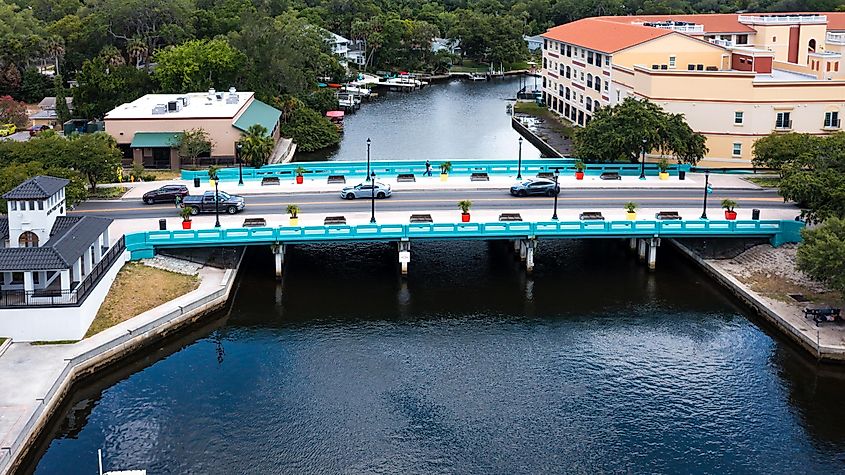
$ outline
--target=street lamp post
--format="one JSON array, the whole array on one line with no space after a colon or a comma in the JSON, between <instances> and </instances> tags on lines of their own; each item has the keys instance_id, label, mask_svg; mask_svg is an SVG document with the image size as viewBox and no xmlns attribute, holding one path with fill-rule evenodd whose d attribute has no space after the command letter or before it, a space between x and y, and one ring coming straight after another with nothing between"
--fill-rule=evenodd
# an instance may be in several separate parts
<instances>
[{"instance_id":1,"label":"street lamp post","mask_svg":"<svg viewBox=\"0 0 845 475\"><path fill-rule=\"evenodd\" d=\"M215 227L218 228L220 227L219 214L219 197L218 188L219 178L215 177L215 219L216 217Z\"/></svg>"},{"instance_id":2,"label":"street lamp post","mask_svg":"<svg viewBox=\"0 0 845 475\"><path fill-rule=\"evenodd\" d=\"M375 214L375 190L376 184L375 179L376 175L374 171L369 176L371 179L371 216L370 223L374 224L376 223Z\"/></svg>"},{"instance_id":3,"label":"street lamp post","mask_svg":"<svg viewBox=\"0 0 845 475\"><path fill-rule=\"evenodd\" d=\"M557 210L558 202L559 186L558 182L560 173L559 168L556 168L554 174L555 187L554 190L554 210L552 220L558 220Z\"/></svg>"},{"instance_id":4,"label":"street lamp post","mask_svg":"<svg viewBox=\"0 0 845 475\"><path fill-rule=\"evenodd\" d=\"M369 137L366 142L367 146L367 172L366 181L370 181L370 152L371 140Z\"/></svg>"},{"instance_id":5,"label":"street lamp post","mask_svg":"<svg viewBox=\"0 0 845 475\"><path fill-rule=\"evenodd\" d=\"M643 145L642 150L641 171L641 172L639 179L641 180L646 180L644 168L646 149L645 151L647 140L645 139L642 140Z\"/></svg>"},{"instance_id":6,"label":"street lamp post","mask_svg":"<svg viewBox=\"0 0 845 475\"><path fill-rule=\"evenodd\" d=\"M703 202L703 210L702 214L700 218L705 220L708 219L707 214L707 199L709 187L709 170L705 170L705 182Z\"/></svg>"},{"instance_id":7,"label":"street lamp post","mask_svg":"<svg viewBox=\"0 0 845 475\"><path fill-rule=\"evenodd\" d=\"M241 153L242 145L240 141L238 141L235 146L236 158L237 163L238 161L239 171L239 179L238 186L244 186L243 178L242 165Z\"/></svg>"},{"instance_id":8,"label":"street lamp post","mask_svg":"<svg viewBox=\"0 0 845 475\"><path fill-rule=\"evenodd\" d=\"M519 145L518 160L518 169L517 180L521 180L522 179L521 172L522 148L523 138L520 136L518 140Z\"/></svg>"}]
</instances>

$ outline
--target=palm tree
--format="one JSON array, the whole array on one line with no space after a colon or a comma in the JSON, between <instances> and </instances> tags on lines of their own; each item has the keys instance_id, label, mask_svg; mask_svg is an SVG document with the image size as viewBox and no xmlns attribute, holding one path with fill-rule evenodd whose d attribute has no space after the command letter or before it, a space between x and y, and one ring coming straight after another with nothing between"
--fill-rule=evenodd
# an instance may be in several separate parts
<instances>
[{"instance_id":1,"label":"palm tree","mask_svg":"<svg viewBox=\"0 0 845 475\"><path fill-rule=\"evenodd\" d=\"M103 48L100 53L100 57L102 57L105 62L107 66L118 66L125 65L125 60L121 53L115 46L110 45ZM107 67L107 73L109 72Z\"/></svg>"},{"instance_id":2,"label":"palm tree","mask_svg":"<svg viewBox=\"0 0 845 475\"><path fill-rule=\"evenodd\" d=\"M47 55L54 60L55 68L55 73L58 77L59 73L60 75L59 66L60 59L65 55L64 41L59 37L53 36L48 39L44 49Z\"/></svg>"},{"instance_id":3,"label":"palm tree","mask_svg":"<svg viewBox=\"0 0 845 475\"><path fill-rule=\"evenodd\" d=\"M142 40L138 38L134 38L127 43L126 51L131 61L133 58L135 61L136 68L140 66L141 60L145 58L148 52L148 48L146 43Z\"/></svg>"},{"instance_id":4,"label":"palm tree","mask_svg":"<svg viewBox=\"0 0 845 475\"><path fill-rule=\"evenodd\" d=\"M242 161L249 164L254 167L259 167L265 165L270 157L275 145L274 139L268 135L268 129L259 124L253 124L245 132L240 141L242 145L240 156Z\"/></svg>"}]
</instances>

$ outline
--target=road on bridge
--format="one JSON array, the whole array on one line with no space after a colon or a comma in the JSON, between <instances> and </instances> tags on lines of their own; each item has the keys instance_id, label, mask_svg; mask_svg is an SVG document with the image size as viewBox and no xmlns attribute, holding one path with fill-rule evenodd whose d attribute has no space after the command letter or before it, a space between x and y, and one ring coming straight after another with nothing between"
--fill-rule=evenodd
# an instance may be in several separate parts
<instances>
[{"instance_id":1,"label":"road on bridge","mask_svg":"<svg viewBox=\"0 0 845 475\"><path fill-rule=\"evenodd\" d=\"M425 211L456 210L458 200L472 199L474 210L514 210L551 209L553 199L548 197L533 197L521 198L511 197L506 191L494 190L451 190L447 191L408 191L396 192L391 198L377 200L376 207L382 211ZM633 201L644 207L673 209L678 208L694 208L702 206L703 193L699 191L686 189L659 189L655 190L637 189L566 189L559 195L559 209L621 209L626 202ZM323 213L368 212L370 207L370 199L342 200L337 192L325 193L277 193L246 196L246 213L284 213L286 204L297 203L304 213ZM87 214L118 218L152 218L174 216L174 204L145 205L139 200L101 200L81 203L71 214ZM795 209L797 215L798 209L793 203L787 203L773 190L715 190L708 198L708 208L718 209L723 198L732 198L743 209Z\"/></svg>"}]
</instances>

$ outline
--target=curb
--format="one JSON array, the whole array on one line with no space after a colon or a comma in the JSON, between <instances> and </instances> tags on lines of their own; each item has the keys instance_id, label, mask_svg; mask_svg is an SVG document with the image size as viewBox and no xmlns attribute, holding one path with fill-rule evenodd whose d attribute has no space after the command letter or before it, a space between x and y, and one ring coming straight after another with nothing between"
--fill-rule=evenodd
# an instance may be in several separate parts
<instances>
[{"instance_id":1,"label":"curb","mask_svg":"<svg viewBox=\"0 0 845 475\"><path fill-rule=\"evenodd\" d=\"M3 357L2 356L7 349L11 346L12 342L12 338L8 338L1 344L0 345L0 357Z\"/></svg>"}]
</instances>

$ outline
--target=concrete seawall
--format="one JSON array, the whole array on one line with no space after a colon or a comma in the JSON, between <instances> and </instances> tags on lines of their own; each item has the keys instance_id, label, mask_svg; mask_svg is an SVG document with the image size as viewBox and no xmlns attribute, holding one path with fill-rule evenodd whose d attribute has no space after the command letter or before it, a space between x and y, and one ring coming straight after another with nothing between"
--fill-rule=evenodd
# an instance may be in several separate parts
<instances>
[{"instance_id":1,"label":"concrete seawall","mask_svg":"<svg viewBox=\"0 0 845 475\"><path fill-rule=\"evenodd\" d=\"M564 157L556 150L541 138L531 131L519 121L516 117L512 117L512 127L532 144L539 149L543 157L558 158Z\"/></svg>"},{"instance_id":2,"label":"concrete seawall","mask_svg":"<svg viewBox=\"0 0 845 475\"><path fill-rule=\"evenodd\" d=\"M98 372L134 353L197 322L204 316L226 305L233 289L240 263L235 268L217 272L219 277L212 282L202 282L199 288L175 300L145 312L129 320L73 345L67 345L69 351L55 380L43 397L37 398L36 403L26 409L2 443L0 454L0 474L14 473L47 427L64 401L71 393L74 383Z\"/></svg>"},{"instance_id":3,"label":"concrete seawall","mask_svg":"<svg viewBox=\"0 0 845 475\"><path fill-rule=\"evenodd\" d=\"M674 239L670 239L669 242L687 256L707 273L741 300L758 314L772 324L786 336L813 356L822 361L841 363L845 363L845 345L821 341L820 330L806 319L775 310L772 303L727 272L705 259Z\"/></svg>"}]
</instances>

